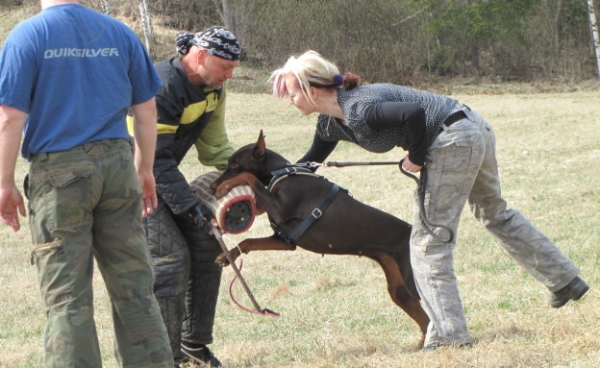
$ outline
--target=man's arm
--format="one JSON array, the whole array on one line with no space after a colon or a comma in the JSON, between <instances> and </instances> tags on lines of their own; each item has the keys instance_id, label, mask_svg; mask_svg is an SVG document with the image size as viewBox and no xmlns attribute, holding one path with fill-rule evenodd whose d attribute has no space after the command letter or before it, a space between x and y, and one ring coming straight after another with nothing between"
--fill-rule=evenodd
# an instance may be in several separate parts
<instances>
[{"instance_id":1,"label":"man's arm","mask_svg":"<svg viewBox=\"0 0 600 368\"><path fill-rule=\"evenodd\" d=\"M158 204L157 199L155 179L153 173L154 156L155 152L157 135L157 120L155 99L153 98L145 102L131 106L134 116L133 123L133 127L135 142L135 165L142 190L143 210L143 217L151 214Z\"/></svg>"},{"instance_id":2,"label":"man's arm","mask_svg":"<svg viewBox=\"0 0 600 368\"><path fill-rule=\"evenodd\" d=\"M225 123L226 97L225 87L223 87L217 106L201 135L195 143L199 161L205 166L212 166L219 170L224 170L227 166L228 159L235 151L228 138Z\"/></svg>"},{"instance_id":3,"label":"man's arm","mask_svg":"<svg viewBox=\"0 0 600 368\"><path fill-rule=\"evenodd\" d=\"M16 185L14 176L19 149L23 130L26 118L26 113L15 108L5 105L0 105L0 208L0 219L6 224L12 227L14 231L19 231L20 225L17 210L22 216L26 216L26 213L23 198Z\"/></svg>"}]
</instances>

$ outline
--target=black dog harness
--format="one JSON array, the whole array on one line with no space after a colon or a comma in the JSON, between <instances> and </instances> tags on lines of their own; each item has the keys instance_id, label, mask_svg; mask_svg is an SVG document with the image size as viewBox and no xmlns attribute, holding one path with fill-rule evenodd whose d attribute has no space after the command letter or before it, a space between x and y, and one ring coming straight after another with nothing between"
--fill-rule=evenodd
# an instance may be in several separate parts
<instances>
[{"instance_id":1,"label":"black dog harness","mask_svg":"<svg viewBox=\"0 0 600 368\"><path fill-rule=\"evenodd\" d=\"M277 224L273 223L270 224L276 235L288 244L295 245L295 241L301 237L304 233L313 223L319 219L332 202L341 188L334 183L328 194L321 204L312 211L310 215L306 218L295 228L290 233L285 233ZM268 186L268 190L272 191L276 184L282 180L292 175L306 175L328 180L322 176L316 175L313 171L303 167L297 167L291 166L271 172L273 176Z\"/></svg>"}]
</instances>

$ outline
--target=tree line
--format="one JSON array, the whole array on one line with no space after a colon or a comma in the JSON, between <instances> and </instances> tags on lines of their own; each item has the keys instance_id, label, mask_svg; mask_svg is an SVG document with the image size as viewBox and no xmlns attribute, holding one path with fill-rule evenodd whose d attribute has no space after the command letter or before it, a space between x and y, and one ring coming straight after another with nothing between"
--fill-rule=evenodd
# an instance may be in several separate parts
<instances>
[{"instance_id":1,"label":"tree line","mask_svg":"<svg viewBox=\"0 0 600 368\"><path fill-rule=\"evenodd\" d=\"M495 82L516 81L526 82L539 80L572 81L598 78L598 69L588 10L590 4L598 9L598 0L304 0L83 0L84 4L103 10L108 6L114 16L128 9L141 9L138 3L145 2L152 23L181 30L196 32L213 25L226 25L237 35L244 50L244 61L250 66L272 69L281 66L289 56L313 49L336 63L342 70L355 72L370 82L389 82L410 85L441 78L463 78ZM38 0L5 0L21 4Z\"/></svg>"}]
</instances>

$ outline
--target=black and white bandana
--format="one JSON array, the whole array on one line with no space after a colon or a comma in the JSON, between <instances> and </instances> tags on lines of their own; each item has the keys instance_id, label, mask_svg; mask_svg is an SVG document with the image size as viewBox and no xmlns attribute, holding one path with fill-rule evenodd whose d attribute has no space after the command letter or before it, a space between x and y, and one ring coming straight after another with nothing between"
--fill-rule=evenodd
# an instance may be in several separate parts
<instances>
[{"instance_id":1,"label":"black and white bandana","mask_svg":"<svg viewBox=\"0 0 600 368\"><path fill-rule=\"evenodd\" d=\"M184 55L188 53L191 46L196 46L206 50L211 54L227 60L238 60L241 53L241 47L235 36L227 28L220 26L214 26L194 35L189 33L179 33L176 37L176 49L179 54Z\"/></svg>"}]
</instances>

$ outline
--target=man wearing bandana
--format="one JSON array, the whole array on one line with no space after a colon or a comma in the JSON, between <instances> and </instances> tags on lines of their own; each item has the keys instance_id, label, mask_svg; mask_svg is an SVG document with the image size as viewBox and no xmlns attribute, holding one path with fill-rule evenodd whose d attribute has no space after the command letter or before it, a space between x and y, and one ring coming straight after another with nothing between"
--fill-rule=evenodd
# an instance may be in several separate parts
<instances>
[{"instance_id":1,"label":"man wearing bandana","mask_svg":"<svg viewBox=\"0 0 600 368\"><path fill-rule=\"evenodd\" d=\"M154 168L159 207L144 222L155 274L154 291L160 305L163 319L168 331L176 368L181 362L190 361L215 367L222 366L206 345L213 342L212 333L222 268L214 262L221 250L217 240L209 233L211 213L205 206L201 205L178 166L191 147L195 146L200 163L221 170L226 167L228 158L235 151L227 138L224 120L226 94L224 83L232 77L234 68L239 66L240 46L234 35L223 27L212 27L196 34L181 33L176 36L177 56L157 63L155 67L163 83L156 95L158 131Z\"/></svg>"}]
</instances>

